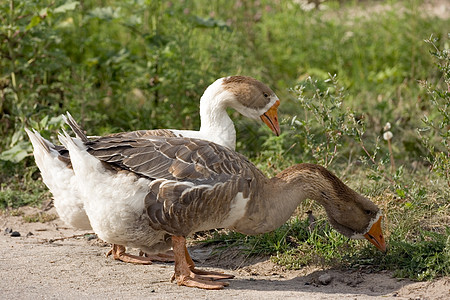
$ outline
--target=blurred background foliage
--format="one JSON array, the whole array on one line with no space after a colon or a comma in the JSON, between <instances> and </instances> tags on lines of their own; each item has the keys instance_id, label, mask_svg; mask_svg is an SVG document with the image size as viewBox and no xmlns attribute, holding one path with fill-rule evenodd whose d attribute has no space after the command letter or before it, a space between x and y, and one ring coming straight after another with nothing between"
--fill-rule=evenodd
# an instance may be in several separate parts
<instances>
[{"instance_id":1,"label":"blurred background foliage","mask_svg":"<svg viewBox=\"0 0 450 300\"><path fill-rule=\"evenodd\" d=\"M68 110L85 126L90 135L146 128L199 128L198 103L204 89L217 78L234 74L244 74L258 78L272 87L283 101L280 114L285 121L284 132L290 132L290 118L305 119L305 112L290 89L306 81L309 76L321 80L327 79L329 74L337 74L340 86L345 88L345 106L352 109L366 121L366 135L379 136L386 121L394 124L395 154L400 159L422 160L423 152L414 131L421 126L420 117L433 109L417 79L439 82L440 75L423 40L431 35L443 42L450 21L422 13L421 1L409 1L410 5L399 12L394 1L390 8L348 5L327 0L322 10L306 8L305 1L81 1L10 1L1 3L0 119L0 132L4 138L0 143L0 153L13 148L18 151L0 156L6 161L20 162L30 150L24 138L24 126L36 127L54 135L61 124L60 114ZM250 156L256 156L269 133L265 128L258 128L252 121L238 119L239 142L238 149ZM298 144L291 152L300 155L305 151Z\"/></svg>"},{"instance_id":2,"label":"blurred background foliage","mask_svg":"<svg viewBox=\"0 0 450 300\"><path fill-rule=\"evenodd\" d=\"M198 109L199 100L206 87L219 77L238 74L252 76L268 84L282 101L279 112L283 135L275 138L266 127L230 112L237 128L237 150L247 156L268 174L272 175L294 163L309 162L324 164L345 180L351 179L351 186L377 199L379 205L389 212L385 222L388 234L411 237L422 229L436 231L448 237L450 185L449 172L449 90L450 78L449 39L450 19L443 0L386 1L226 0L167 1L145 0L90 0L78 1L46 0L0 1L0 208L8 208L40 203L51 196L40 180L32 156L32 150L23 129L33 127L53 141L62 125L61 114L69 110L91 135L100 135L113 132L157 128L198 129L200 124ZM450 239L442 238L444 249L450 249ZM392 132L392 139L383 140L383 133ZM309 202L304 209L318 208Z\"/></svg>"}]
</instances>

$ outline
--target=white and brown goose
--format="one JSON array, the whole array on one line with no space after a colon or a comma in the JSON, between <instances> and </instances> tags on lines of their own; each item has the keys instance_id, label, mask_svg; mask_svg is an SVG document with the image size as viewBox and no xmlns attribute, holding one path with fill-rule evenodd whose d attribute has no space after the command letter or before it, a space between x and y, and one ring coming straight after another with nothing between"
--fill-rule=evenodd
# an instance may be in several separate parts
<instances>
[{"instance_id":1,"label":"white and brown goose","mask_svg":"<svg viewBox=\"0 0 450 300\"><path fill-rule=\"evenodd\" d=\"M236 133L233 123L226 110L229 106L245 116L254 119L261 119L277 135L281 134L276 111L280 103L277 96L268 86L253 78L244 76L231 76L217 80L206 89L200 101L200 114L201 126L199 131L166 129L152 130L143 130L113 134L110 136L134 138L146 138L154 135L172 137L176 136L191 137L208 140L235 150L236 140ZM25 129L33 145L36 164L40 170L44 182L53 194L55 207L60 218L67 224L80 230L91 230L91 224L85 212L78 188L74 180L74 176L67 150L63 146L56 145L45 139L36 131L32 132ZM133 256L125 253L125 248L114 244L112 253L114 258L133 263L151 263L148 259ZM156 261L159 257L153 257Z\"/></svg>"},{"instance_id":2,"label":"white and brown goose","mask_svg":"<svg viewBox=\"0 0 450 300\"><path fill-rule=\"evenodd\" d=\"M175 259L175 272L174 277L179 285L208 289L221 289L229 283L214 280L234 277L230 275L197 270L187 251L184 238L196 232L217 228L226 228L250 235L268 232L282 225L291 215L299 204L307 198L317 201L325 208L330 222L337 231L350 238L366 238L383 252L386 247L381 228L381 211L372 201L354 191L323 167L312 164L297 164L269 179L243 156L228 148L203 140L184 138L153 137L146 139L107 137L89 141L85 136L82 142L65 134L60 136L61 141L69 151L75 173L84 197L84 205L94 231L107 242L139 248L149 253L162 251L173 247Z\"/></svg>"}]
</instances>

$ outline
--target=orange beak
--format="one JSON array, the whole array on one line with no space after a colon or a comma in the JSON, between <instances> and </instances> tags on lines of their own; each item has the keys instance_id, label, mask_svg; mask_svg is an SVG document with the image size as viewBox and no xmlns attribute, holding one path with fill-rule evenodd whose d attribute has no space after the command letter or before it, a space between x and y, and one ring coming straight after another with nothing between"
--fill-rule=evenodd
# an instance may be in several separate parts
<instances>
[{"instance_id":1,"label":"orange beak","mask_svg":"<svg viewBox=\"0 0 450 300\"><path fill-rule=\"evenodd\" d=\"M383 234L382 235L381 222L382 216L380 216L380 217L372 226L369 231L365 234L364 233L364 237L372 243L376 247L383 252L386 252L386 246Z\"/></svg>"},{"instance_id":2,"label":"orange beak","mask_svg":"<svg viewBox=\"0 0 450 300\"><path fill-rule=\"evenodd\" d=\"M280 135L280 128L278 120L277 110L279 105L280 105L280 101L278 99L273 106L267 111L262 115L260 117L263 122L278 136Z\"/></svg>"}]
</instances>

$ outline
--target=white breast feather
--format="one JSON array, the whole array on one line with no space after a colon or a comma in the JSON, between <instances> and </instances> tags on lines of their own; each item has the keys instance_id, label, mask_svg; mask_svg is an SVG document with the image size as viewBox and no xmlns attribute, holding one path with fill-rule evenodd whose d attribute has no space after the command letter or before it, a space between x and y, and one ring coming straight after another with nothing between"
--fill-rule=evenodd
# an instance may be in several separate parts
<instances>
[{"instance_id":1,"label":"white breast feather","mask_svg":"<svg viewBox=\"0 0 450 300\"><path fill-rule=\"evenodd\" d=\"M222 224L224 228L228 228L230 227L242 218L243 218L246 213L246 210L247 204L250 199L251 198L245 198L243 197L243 193L239 192L240 193L237 193L230 206L230 210L227 218Z\"/></svg>"}]
</instances>

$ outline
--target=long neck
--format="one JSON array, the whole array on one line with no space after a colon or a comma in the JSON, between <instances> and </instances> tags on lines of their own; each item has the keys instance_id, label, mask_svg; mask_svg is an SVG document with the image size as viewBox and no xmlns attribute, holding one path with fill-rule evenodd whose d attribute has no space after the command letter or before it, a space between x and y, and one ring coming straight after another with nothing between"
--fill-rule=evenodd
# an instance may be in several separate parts
<instances>
[{"instance_id":1,"label":"long neck","mask_svg":"<svg viewBox=\"0 0 450 300\"><path fill-rule=\"evenodd\" d=\"M380 217L381 211L375 204L365 197L359 194L346 185L332 173L320 166L312 164L303 163L289 167L270 180L261 175L252 180L254 186L249 187L251 191L244 216L234 223L231 228L246 234L255 234L267 232L277 228L287 221L299 204L306 199L314 200L324 207L329 221L336 230L348 237L353 238L362 237Z\"/></svg>"},{"instance_id":2,"label":"long neck","mask_svg":"<svg viewBox=\"0 0 450 300\"><path fill-rule=\"evenodd\" d=\"M236 143L236 133L233 122L227 113L226 108L228 107L228 103L233 100L233 95L222 88L222 79L217 80L206 89L200 101L200 115L201 123L200 132L202 136L207 136L209 140L228 147L234 150Z\"/></svg>"},{"instance_id":3,"label":"long neck","mask_svg":"<svg viewBox=\"0 0 450 300\"><path fill-rule=\"evenodd\" d=\"M257 234L271 231L279 227L287 221L300 203L306 199L317 199L317 193L312 185L307 182L292 184L287 180L276 177L271 179L267 179L259 184L259 191L252 195L247 207L247 211L243 218L234 224L233 229L246 234Z\"/></svg>"}]
</instances>

